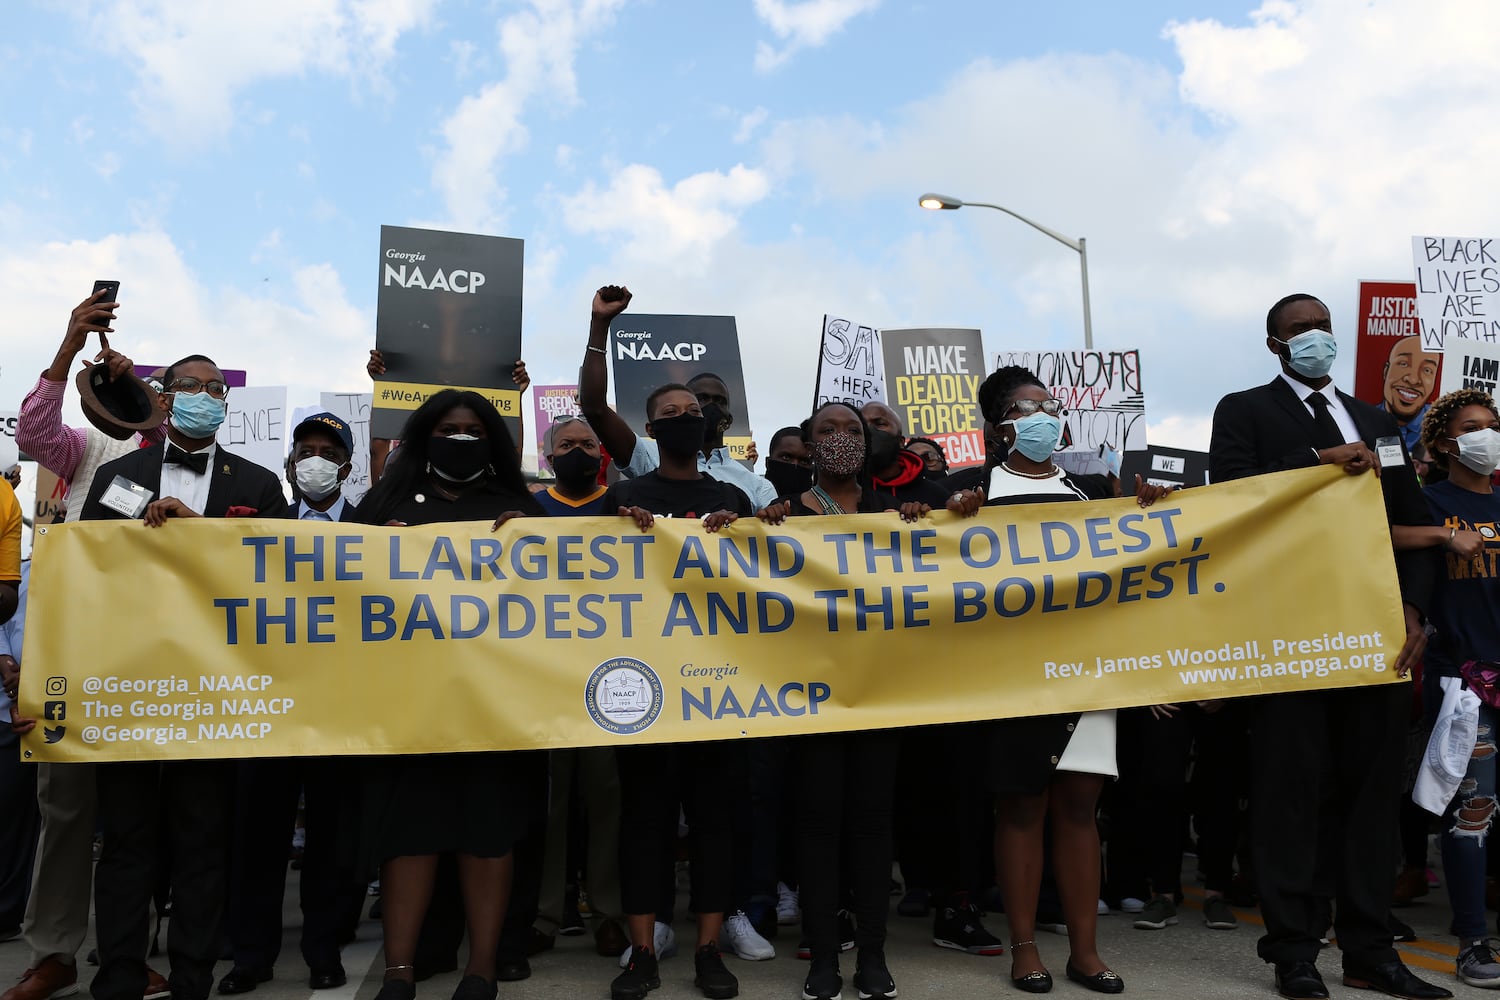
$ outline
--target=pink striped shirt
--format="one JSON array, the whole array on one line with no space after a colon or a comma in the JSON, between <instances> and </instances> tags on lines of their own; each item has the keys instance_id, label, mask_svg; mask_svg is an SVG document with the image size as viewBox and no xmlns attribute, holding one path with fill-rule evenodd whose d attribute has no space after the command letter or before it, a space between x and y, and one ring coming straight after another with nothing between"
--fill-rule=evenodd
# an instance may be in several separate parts
<instances>
[{"instance_id":1,"label":"pink striped shirt","mask_svg":"<svg viewBox=\"0 0 1500 1000\"><path fill-rule=\"evenodd\" d=\"M51 380L43 373L35 387L23 400L17 420L16 441L20 450L69 484L86 447L87 433L86 429L68 427L62 422L61 409L66 387L65 383ZM147 444L153 444L165 437L166 427L164 423L143 435Z\"/></svg>"}]
</instances>

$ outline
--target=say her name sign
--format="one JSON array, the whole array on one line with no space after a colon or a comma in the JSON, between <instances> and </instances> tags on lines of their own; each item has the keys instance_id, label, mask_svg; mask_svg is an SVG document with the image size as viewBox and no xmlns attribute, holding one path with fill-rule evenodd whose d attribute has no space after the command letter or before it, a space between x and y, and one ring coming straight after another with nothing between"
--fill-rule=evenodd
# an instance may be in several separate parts
<instances>
[{"instance_id":1,"label":"say her name sign","mask_svg":"<svg viewBox=\"0 0 1500 1000\"><path fill-rule=\"evenodd\" d=\"M1123 453L1147 448L1139 350L1114 351L999 352L996 366L1019 365L1033 372L1055 397L1063 401L1069 412L1065 419L1064 451L1096 454L1101 444Z\"/></svg>"},{"instance_id":2,"label":"say her name sign","mask_svg":"<svg viewBox=\"0 0 1500 1000\"><path fill-rule=\"evenodd\" d=\"M825 315L822 332L814 404L815 409L829 402L846 402L858 407L872 401L886 400L884 364L880 330L831 315Z\"/></svg>"},{"instance_id":3,"label":"say her name sign","mask_svg":"<svg viewBox=\"0 0 1500 1000\"><path fill-rule=\"evenodd\" d=\"M1412 240L1417 299L1424 351L1442 352L1449 338L1490 342L1500 341L1500 247L1493 238L1454 238L1413 236Z\"/></svg>"}]
</instances>

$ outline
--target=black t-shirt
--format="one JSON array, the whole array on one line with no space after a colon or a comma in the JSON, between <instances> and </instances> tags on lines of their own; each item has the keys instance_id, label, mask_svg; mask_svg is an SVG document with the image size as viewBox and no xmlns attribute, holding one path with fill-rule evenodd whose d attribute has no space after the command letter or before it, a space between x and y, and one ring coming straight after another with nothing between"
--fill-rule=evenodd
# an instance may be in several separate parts
<instances>
[{"instance_id":1,"label":"black t-shirt","mask_svg":"<svg viewBox=\"0 0 1500 1000\"><path fill-rule=\"evenodd\" d=\"M1471 658L1500 663L1500 493L1474 493L1446 480L1426 486L1423 492L1435 522L1444 527L1478 531L1485 539L1485 546L1474 560L1465 560L1451 552L1442 552L1444 572L1428 610L1437 631L1436 641L1427 647L1426 666L1434 675L1456 676L1461 663Z\"/></svg>"},{"instance_id":2,"label":"black t-shirt","mask_svg":"<svg viewBox=\"0 0 1500 1000\"><path fill-rule=\"evenodd\" d=\"M734 485L702 474L695 480L669 479L654 470L639 476L622 480L610 486L602 505L604 513L617 512L620 507L640 506L658 517L700 518L720 510L726 510L744 516L755 516L755 507L746 493Z\"/></svg>"}]
</instances>

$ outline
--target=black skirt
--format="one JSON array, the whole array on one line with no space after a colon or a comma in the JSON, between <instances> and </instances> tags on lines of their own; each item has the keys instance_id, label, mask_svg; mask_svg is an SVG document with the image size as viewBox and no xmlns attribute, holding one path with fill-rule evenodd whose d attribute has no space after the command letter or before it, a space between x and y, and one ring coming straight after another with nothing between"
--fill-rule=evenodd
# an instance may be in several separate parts
<instances>
[{"instance_id":1,"label":"black skirt","mask_svg":"<svg viewBox=\"0 0 1500 1000\"><path fill-rule=\"evenodd\" d=\"M1081 713L1006 719L987 723L989 789L998 797L1018 797L1038 795L1046 789L1070 741Z\"/></svg>"}]
</instances>

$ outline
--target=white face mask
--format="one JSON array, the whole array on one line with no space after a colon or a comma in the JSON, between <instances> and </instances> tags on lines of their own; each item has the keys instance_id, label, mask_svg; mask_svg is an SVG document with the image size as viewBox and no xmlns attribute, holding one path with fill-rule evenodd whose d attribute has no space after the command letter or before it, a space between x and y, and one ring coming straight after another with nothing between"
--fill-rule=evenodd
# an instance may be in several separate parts
<instances>
[{"instance_id":1,"label":"white face mask","mask_svg":"<svg viewBox=\"0 0 1500 1000\"><path fill-rule=\"evenodd\" d=\"M1500 432L1493 428L1486 428L1465 433L1453 439L1459 446L1458 460L1464 466L1481 475L1491 475L1500 465Z\"/></svg>"},{"instance_id":2,"label":"white face mask","mask_svg":"<svg viewBox=\"0 0 1500 1000\"><path fill-rule=\"evenodd\" d=\"M303 459L296 463L294 473L297 488L304 497L316 502L325 499L338 489L340 484L339 475L342 466L318 456Z\"/></svg>"}]
</instances>

